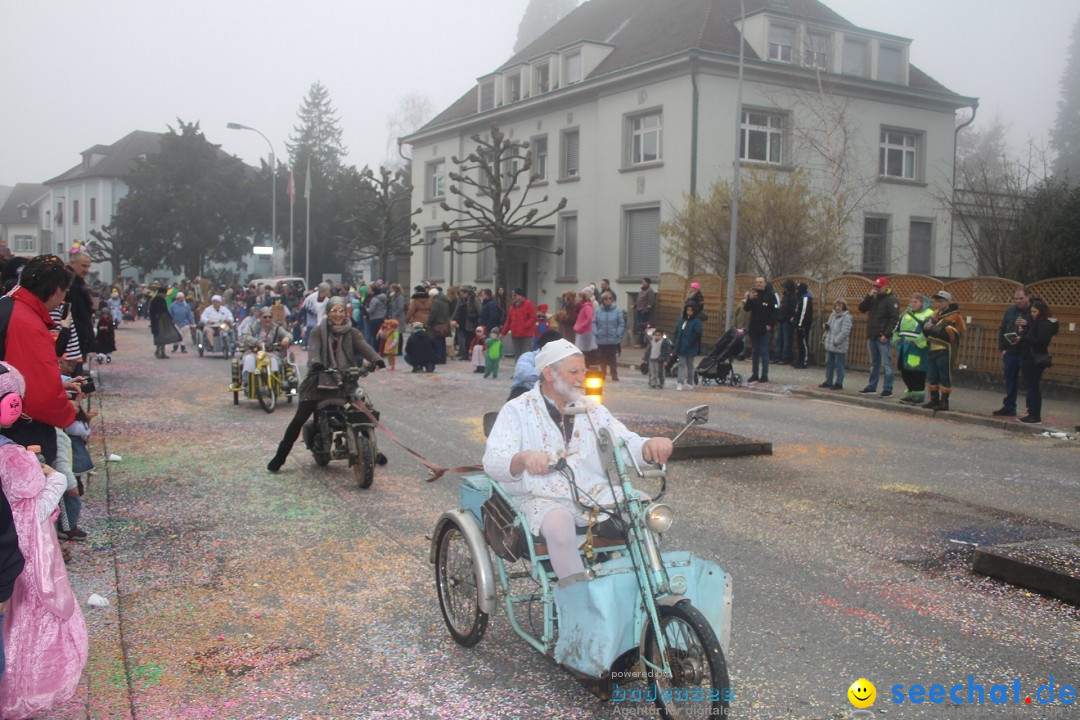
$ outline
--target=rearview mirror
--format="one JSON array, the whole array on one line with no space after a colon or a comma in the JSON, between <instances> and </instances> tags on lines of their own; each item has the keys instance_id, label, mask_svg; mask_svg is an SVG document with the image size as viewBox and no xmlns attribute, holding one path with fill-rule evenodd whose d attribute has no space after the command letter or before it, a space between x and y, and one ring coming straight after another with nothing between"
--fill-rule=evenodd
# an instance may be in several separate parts
<instances>
[{"instance_id":1,"label":"rearview mirror","mask_svg":"<svg viewBox=\"0 0 1080 720\"><path fill-rule=\"evenodd\" d=\"M686 418L688 423L701 424L707 422L709 414L709 405L700 405L690 408L686 413Z\"/></svg>"}]
</instances>

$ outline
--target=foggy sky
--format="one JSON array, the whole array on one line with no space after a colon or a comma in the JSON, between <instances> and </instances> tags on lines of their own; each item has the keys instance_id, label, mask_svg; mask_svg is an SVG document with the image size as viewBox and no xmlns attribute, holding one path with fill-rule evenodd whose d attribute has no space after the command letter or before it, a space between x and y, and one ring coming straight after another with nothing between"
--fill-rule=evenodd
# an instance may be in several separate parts
<instances>
[{"instance_id":1,"label":"foggy sky","mask_svg":"<svg viewBox=\"0 0 1080 720\"><path fill-rule=\"evenodd\" d=\"M296 122L296 112L312 81L322 81L337 109L350 163L376 165L387 159L387 119L407 93L425 94L439 111L510 57L526 0L311 0L190 0L180 3L98 0L89 3L0 0L0 27L4 28L0 57L0 185L48 180L80 162L80 152L96 144L111 144L133 130L164 131L177 120L199 121L208 139L255 166L267 152L266 142L253 132L226 130L227 121L253 126L270 138L279 160L287 160L286 142ZM906 0L826 0L826 4L856 25L913 39L910 61L953 91L981 99L976 127L986 127L997 114L1010 128L1010 140L1017 147L1030 138L1045 144L1055 119L1070 32L1080 8L1074 0Z\"/></svg>"}]
</instances>

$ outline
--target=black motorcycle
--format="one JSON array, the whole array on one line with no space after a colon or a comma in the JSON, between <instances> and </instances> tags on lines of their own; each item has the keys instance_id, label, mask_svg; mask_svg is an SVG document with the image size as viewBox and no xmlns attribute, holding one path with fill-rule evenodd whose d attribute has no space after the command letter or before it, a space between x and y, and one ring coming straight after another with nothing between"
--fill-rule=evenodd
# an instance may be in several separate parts
<instances>
[{"instance_id":1,"label":"black motorcycle","mask_svg":"<svg viewBox=\"0 0 1080 720\"><path fill-rule=\"evenodd\" d=\"M373 482L375 465L386 465L387 459L378 450L373 419L378 420L379 415L366 391L359 385L359 381L370 372L369 365L341 370L320 368L317 372L337 378L339 382L339 398L323 402L303 428L303 436L306 447L311 451L317 465L325 466L332 460L347 459L360 488L369 488Z\"/></svg>"}]
</instances>

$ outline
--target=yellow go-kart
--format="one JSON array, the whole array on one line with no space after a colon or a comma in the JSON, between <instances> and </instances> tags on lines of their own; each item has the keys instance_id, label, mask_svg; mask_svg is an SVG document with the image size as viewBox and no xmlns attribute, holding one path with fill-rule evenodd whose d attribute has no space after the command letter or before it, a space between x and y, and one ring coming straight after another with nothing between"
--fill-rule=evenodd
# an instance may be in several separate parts
<instances>
[{"instance_id":1,"label":"yellow go-kart","mask_svg":"<svg viewBox=\"0 0 1080 720\"><path fill-rule=\"evenodd\" d=\"M298 391L299 381L297 368L292 353L287 353L283 350L278 352L280 370L274 370L273 355L261 342L254 348L255 360L255 367L248 375L246 385L242 381L242 358L232 357L232 380L229 388L233 395L233 404L238 406L241 393L249 399L256 399L266 413L272 413L281 397L290 403Z\"/></svg>"}]
</instances>

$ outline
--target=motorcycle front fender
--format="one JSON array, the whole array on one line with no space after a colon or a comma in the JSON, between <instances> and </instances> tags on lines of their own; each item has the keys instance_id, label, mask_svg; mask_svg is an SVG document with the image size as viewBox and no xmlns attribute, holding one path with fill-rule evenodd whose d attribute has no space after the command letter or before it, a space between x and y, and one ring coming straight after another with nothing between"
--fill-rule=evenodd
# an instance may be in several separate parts
<instances>
[{"instance_id":1,"label":"motorcycle front fender","mask_svg":"<svg viewBox=\"0 0 1080 720\"><path fill-rule=\"evenodd\" d=\"M453 510L443 513L436 525L432 538L429 560L432 564L436 562L437 543L443 527L449 523L455 524L461 531L475 560L475 576L478 592L478 603L481 610L490 615L495 611L496 601L496 580L487 545L483 532L471 514L462 510Z\"/></svg>"}]
</instances>

